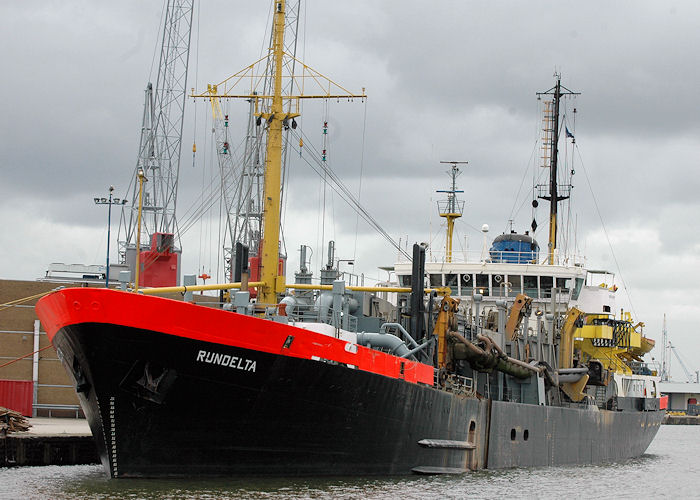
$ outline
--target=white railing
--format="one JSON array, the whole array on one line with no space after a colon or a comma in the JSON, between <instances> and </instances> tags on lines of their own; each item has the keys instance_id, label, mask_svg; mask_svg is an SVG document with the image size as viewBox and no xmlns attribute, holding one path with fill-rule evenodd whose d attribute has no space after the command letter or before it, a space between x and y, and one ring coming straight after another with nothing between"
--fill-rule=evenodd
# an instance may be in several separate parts
<instances>
[{"instance_id":1,"label":"white railing","mask_svg":"<svg viewBox=\"0 0 700 500\"><path fill-rule=\"evenodd\" d=\"M521 252L513 251L484 252L478 251L462 251L453 249L452 258L452 263L519 263L524 264L528 263L533 264L548 264L548 255L546 250L540 249L539 252L525 251ZM555 251L554 265L585 267L586 258L579 254L570 254L562 255ZM432 250L428 249L426 253L426 263L446 263L446 253L443 251ZM398 253L396 263L410 263L410 259L401 253ZM537 259L532 259L534 253ZM408 252L410 255L410 248Z\"/></svg>"}]
</instances>

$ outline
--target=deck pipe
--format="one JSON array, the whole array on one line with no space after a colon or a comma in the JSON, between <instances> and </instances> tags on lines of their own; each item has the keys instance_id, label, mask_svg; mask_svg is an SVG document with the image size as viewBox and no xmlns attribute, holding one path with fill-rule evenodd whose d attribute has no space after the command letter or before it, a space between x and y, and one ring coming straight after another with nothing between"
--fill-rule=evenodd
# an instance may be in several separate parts
<instances>
[{"instance_id":1,"label":"deck pipe","mask_svg":"<svg viewBox=\"0 0 700 500\"><path fill-rule=\"evenodd\" d=\"M411 352L406 345L401 339L394 335L386 333L362 332L357 332L357 344L370 347L377 347L391 350L390 354L400 357L407 357L412 356Z\"/></svg>"},{"instance_id":2,"label":"deck pipe","mask_svg":"<svg viewBox=\"0 0 700 500\"><path fill-rule=\"evenodd\" d=\"M397 328L404 336L409 345L414 348L418 347L419 345L411 336L406 330L400 323L385 323L381 325L379 332L381 334L386 334L388 328Z\"/></svg>"},{"instance_id":3,"label":"deck pipe","mask_svg":"<svg viewBox=\"0 0 700 500\"><path fill-rule=\"evenodd\" d=\"M433 336L432 337L422 344L409 351L410 352L405 355L400 357L407 358L410 356L413 356L419 352L422 352L424 349L433 344L437 337Z\"/></svg>"}]
</instances>

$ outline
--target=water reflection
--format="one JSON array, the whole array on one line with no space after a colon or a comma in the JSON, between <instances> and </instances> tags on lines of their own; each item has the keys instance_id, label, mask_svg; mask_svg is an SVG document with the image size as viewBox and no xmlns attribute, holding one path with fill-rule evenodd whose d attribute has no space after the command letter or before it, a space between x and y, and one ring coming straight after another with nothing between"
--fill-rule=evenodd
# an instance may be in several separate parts
<instances>
[{"instance_id":1,"label":"water reflection","mask_svg":"<svg viewBox=\"0 0 700 500\"><path fill-rule=\"evenodd\" d=\"M29 467L0 470L0 498L72 498L175 499L186 498L209 499L314 499L318 498L363 499L481 498L485 499L520 498L636 498L658 495L665 496L672 490L675 497L693 497L697 495L692 479L700 470L700 426L663 426L645 456L616 464L475 472L457 476L409 476L373 478L259 478L237 479L130 479L110 480L105 477L101 466L67 466Z\"/></svg>"}]
</instances>

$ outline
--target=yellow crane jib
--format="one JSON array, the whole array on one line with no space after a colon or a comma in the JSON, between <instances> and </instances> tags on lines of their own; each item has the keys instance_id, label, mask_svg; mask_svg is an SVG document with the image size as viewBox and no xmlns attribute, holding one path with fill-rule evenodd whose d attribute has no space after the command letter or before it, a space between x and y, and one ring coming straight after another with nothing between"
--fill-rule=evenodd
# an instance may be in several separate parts
<instances>
[{"instance_id":1,"label":"yellow crane jib","mask_svg":"<svg viewBox=\"0 0 700 500\"><path fill-rule=\"evenodd\" d=\"M458 305L460 301L445 294L441 301L440 308L433 333L437 337L438 345L438 369L445 368L447 364L447 336L448 332L457 330L456 314Z\"/></svg>"},{"instance_id":2,"label":"yellow crane jib","mask_svg":"<svg viewBox=\"0 0 700 500\"><path fill-rule=\"evenodd\" d=\"M559 366L560 370L572 369L573 365L574 340L576 331L582 324L584 317L584 313L575 307L571 307L567 312L565 320L561 330L560 351ZM574 382L565 382L560 385L565 394L573 401L579 402L587 395L583 392L589 379L589 374L584 374L581 378Z\"/></svg>"},{"instance_id":3,"label":"yellow crane jib","mask_svg":"<svg viewBox=\"0 0 700 500\"><path fill-rule=\"evenodd\" d=\"M516 339L516 332L523 318L528 312L533 299L524 294L518 294L511 309L509 317L506 324L506 332L511 341Z\"/></svg>"},{"instance_id":4,"label":"yellow crane jib","mask_svg":"<svg viewBox=\"0 0 700 500\"><path fill-rule=\"evenodd\" d=\"M571 368L573 364L574 336L577 329L583 320L584 316L583 312L573 306L567 312L565 320L561 330L559 368Z\"/></svg>"}]
</instances>

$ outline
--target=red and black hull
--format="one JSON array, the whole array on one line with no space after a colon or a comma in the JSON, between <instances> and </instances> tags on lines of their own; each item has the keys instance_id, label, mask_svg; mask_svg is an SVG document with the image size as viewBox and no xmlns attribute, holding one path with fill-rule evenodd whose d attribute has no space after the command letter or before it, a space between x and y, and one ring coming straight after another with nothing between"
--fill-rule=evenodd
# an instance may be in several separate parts
<instances>
[{"instance_id":1,"label":"red and black hull","mask_svg":"<svg viewBox=\"0 0 700 500\"><path fill-rule=\"evenodd\" d=\"M407 474L414 468L427 466L466 470L467 466L483 467L483 461L470 450L425 448L418 445L421 439L468 440L470 423L483 423L488 403L473 399L459 398L426 385L368 371L331 359L327 342L343 341L281 324L285 335L278 337L279 349L291 349L296 342L316 344L317 351L306 358L258 350L125 325L90 321L63 325L49 335L75 380L81 402L95 438L102 462L112 477L259 474L292 475L380 474ZM71 301L104 311L104 295L95 292L71 293L70 301L38 307L43 321L50 323L48 307L72 305ZM271 322L215 310L207 310L230 319L252 319L270 326ZM134 298L148 306L162 299L124 294L127 302ZM204 309L171 300L169 306L186 311ZM394 358L404 363L403 376L414 370L416 363ZM376 352L378 362L393 362L393 357ZM480 429L481 439L472 430L472 440L483 441L486 429ZM227 332L229 336L246 338L246 331ZM177 319L161 318L177 330ZM288 348L282 347L289 335L295 336ZM122 316L144 313L124 310Z\"/></svg>"},{"instance_id":2,"label":"red and black hull","mask_svg":"<svg viewBox=\"0 0 700 500\"><path fill-rule=\"evenodd\" d=\"M91 426L103 464L111 477L160 476L407 474L414 470L452 472L474 469L614 461L642 454L655 435L664 412L623 412L595 411L481 400L438 390L432 386L433 368L330 337L278 323L170 300L108 290L66 289L40 300L37 311L66 368L75 380L80 400ZM429 447L418 445L421 440L442 440L443 446Z\"/></svg>"}]
</instances>

